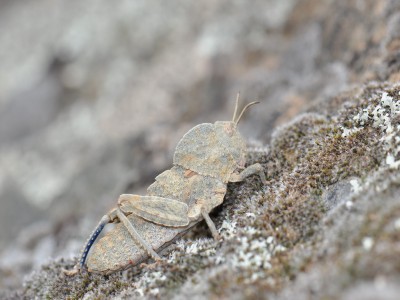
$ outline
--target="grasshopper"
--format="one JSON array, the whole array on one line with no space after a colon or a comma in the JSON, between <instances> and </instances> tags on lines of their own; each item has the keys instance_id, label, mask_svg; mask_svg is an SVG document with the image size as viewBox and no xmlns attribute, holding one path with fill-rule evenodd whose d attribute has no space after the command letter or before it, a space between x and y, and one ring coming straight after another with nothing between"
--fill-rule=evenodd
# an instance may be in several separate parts
<instances>
[{"instance_id":1,"label":"grasshopper","mask_svg":"<svg viewBox=\"0 0 400 300\"><path fill-rule=\"evenodd\" d=\"M246 146L244 140L238 131L237 126L245 111L252 105L259 102L252 102L246 105L237 118L239 95L238 93L232 121L218 121L213 124L209 123L199 124L188 131L178 143L173 158L173 167L157 176L154 183L149 186L145 196L128 194L124 194L119 197L117 207L108 212L101 220L87 241L82 251L78 264L71 270L65 270L65 274L72 275L86 268L90 272L106 274L121 270L140 263L150 257L157 261L161 260L158 253L186 231L204 219L210 230L214 239L219 240L219 234L209 214L212 210L223 202L227 189L228 182L240 182L250 175L258 174L263 184L267 184L262 166L258 163L245 167L246 159ZM117 223L115 227L107 233L95 244L97 238L107 223Z\"/></svg>"}]
</instances>

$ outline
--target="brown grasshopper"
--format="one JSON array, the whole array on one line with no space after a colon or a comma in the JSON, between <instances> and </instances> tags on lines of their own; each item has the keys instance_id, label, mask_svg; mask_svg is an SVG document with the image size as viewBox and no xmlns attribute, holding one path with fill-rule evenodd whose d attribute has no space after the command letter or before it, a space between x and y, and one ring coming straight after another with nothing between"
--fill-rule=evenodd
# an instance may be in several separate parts
<instances>
[{"instance_id":1,"label":"brown grasshopper","mask_svg":"<svg viewBox=\"0 0 400 300\"><path fill-rule=\"evenodd\" d=\"M160 252L178 236L182 235L190 228L204 219L212 233L214 239L219 239L219 235L213 222L209 217L209 213L223 202L227 189L227 182L238 182L253 174L258 174L265 185L266 181L262 166L258 163L245 167L246 146L244 140L237 129L237 125L247 108L259 102L252 102L245 106L237 118L239 96L238 94L232 121L218 121L213 124L209 123L199 124L187 132L177 145L173 160L173 167L157 176L154 183L148 187L146 196L124 194L119 197L117 207L113 209L104 216L88 240L83 250L78 264L71 270L65 272L69 275L75 274L86 266L89 272L93 272L107 274L136 265L150 257L157 261L162 260L156 251ZM103 228L107 223L119 223L95 244L94 243ZM89 255L92 244L94 246Z\"/></svg>"}]
</instances>

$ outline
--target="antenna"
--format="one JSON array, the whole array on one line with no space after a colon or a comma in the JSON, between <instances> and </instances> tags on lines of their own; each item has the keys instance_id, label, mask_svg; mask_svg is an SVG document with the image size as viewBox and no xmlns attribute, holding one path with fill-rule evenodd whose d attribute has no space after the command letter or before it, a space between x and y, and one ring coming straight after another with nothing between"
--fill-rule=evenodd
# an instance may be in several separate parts
<instances>
[{"instance_id":1,"label":"antenna","mask_svg":"<svg viewBox=\"0 0 400 300\"><path fill-rule=\"evenodd\" d=\"M236 114L237 114L238 104L240 96L240 92L237 93L237 94L235 107L233 116L232 121L233 122L235 122Z\"/></svg>"},{"instance_id":2,"label":"antenna","mask_svg":"<svg viewBox=\"0 0 400 300\"><path fill-rule=\"evenodd\" d=\"M261 103L257 101L253 101L255 102L252 102L246 105L243 109L241 113L237 119L238 120L234 121L236 124L236 126L239 122L245 111L251 106L255 104Z\"/></svg>"}]
</instances>

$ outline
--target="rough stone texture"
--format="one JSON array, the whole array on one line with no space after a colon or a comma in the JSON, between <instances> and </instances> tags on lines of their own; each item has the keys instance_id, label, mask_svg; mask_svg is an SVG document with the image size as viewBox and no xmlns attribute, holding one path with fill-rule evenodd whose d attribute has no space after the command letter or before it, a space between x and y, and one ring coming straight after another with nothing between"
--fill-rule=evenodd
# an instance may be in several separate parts
<instances>
[{"instance_id":1,"label":"rough stone texture","mask_svg":"<svg viewBox=\"0 0 400 300\"><path fill-rule=\"evenodd\" d=\"M90 0L77 1L2 1L0 13L0 170L0 231L0 296L7 299L32 298L107 299L155 298L304 299L397 299L400 283L400 193L399 154L400 6L397 0L337 1L296 0L280 1L184 1L122 1L117 4L108 1ZM261 147L248 153L249 163L259 162L265 165L268 185L263 187L256 175L241 183L230 184L224 203L212 216L224 239L219 244L211 240L205 224L201 224L165 252L169 263L153 266L140 266L108 276L89 274L65 277L60 270L72 267L79 249L98 220L122 192L142 192L159 172L171 166L173 149L183 133L198 123L231 119L235 94L239 89L245 99L259 98L262 102L239 127L244 137L259 141L250 143Z\"/></svg>"}]
</instances>

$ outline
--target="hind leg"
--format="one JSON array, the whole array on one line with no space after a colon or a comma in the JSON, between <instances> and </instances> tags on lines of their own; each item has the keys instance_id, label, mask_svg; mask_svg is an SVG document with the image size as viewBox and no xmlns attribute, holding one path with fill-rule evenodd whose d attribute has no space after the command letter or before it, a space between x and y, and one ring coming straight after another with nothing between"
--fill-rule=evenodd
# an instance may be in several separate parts
<instances>
[{"instance_id":1,"label":"hind leg","mask_svg":"<svg viewBox=\"0 0 400 300\"><path fill-rule=\"evenodd\" d=\"M71 276L76 274L85 269L85 265L88 254L90 250L97 238L100 234L105 226L109 223L115 222L119 220L123 224L137 244L145 250L147 254L157 261L161 260L160 256L156 253L146 241L141 237L132 224L129 220L121 210L120 208L115 208L106 215L104 215L99 223L88 239L81 253L81 256L77 265L75 265L73 269L69 270L63 270L64 274Z\"/></svg>"},{"instance_id":2,"label":"hind leg","mask_svg":"<svg viewBox=\"0 0 400 300\"><path fill-rule=\"evenodd\" d=\"M85 264L87 256L90 250L97 238L100 234L105 226L109 223L112 222L116 215L115 214L115 209L111 210L108 214L103 216L93 232L91 234L86 242L84 247L81 252L81 255L79 261L74 267L73 269L69 270L63 270L63 273L69 276L75 275L85 268Z\"/></svg>"},{"instance_id":3,"label":"hind leg","mask_svg":"<svg viewBox=\"0 0 400 300\"><path fill-rule=\"evenodd\" d=\"M130 234L137 244L139 244L148 254L150 256L157 261L162 259L160 257L151 247L140 235L129 220L119 208L117 208L116 212L118 217L120 220L124 225Z\"/></svg>"}]
</instances>

